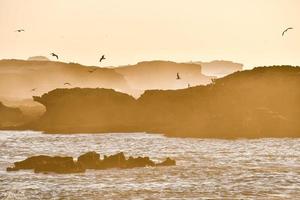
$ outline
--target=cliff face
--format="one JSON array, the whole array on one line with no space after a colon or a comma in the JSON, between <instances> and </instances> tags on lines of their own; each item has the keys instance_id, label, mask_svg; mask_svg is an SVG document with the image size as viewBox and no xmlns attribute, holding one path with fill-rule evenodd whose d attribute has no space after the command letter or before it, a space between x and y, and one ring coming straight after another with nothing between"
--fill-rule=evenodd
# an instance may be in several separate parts
<instances>
[{"instance_id":1,"label":"cliff face","mask_svg":"<svg viewBox=\"0 0 300 200\"><path fill-rule=\"evenodd\" d=\"M201 87L196 87L180 91L167 91L163 93L159 91L147 91L139 100L147 111L152 113L151 119L156 119L155 123L163 122L164 129L160 130L174 136L211 137L289 137L300 137L300 125L298 122L300 119L300 67L295 68L286 66L279 67L264 67L255 69L250 71L238 72L218 80L209 86ZM150 112L155 109L158 112Z\"/></svg>"},{"instance_id":2,"label":"cliff face","mask_svg":"<svg viewBox=\"0 0 300 200\"><path fill-rule=\"evenodd\" d=\"M47 57L43 56L33 56L31 57L30 57L26 60L33 61L50 61Z\"/></svg>"},{"instance_id":3,"label":"cliff face","mask_svg":"<svg viewBox=\"0 0 300 200\"><path fill-rule=\"evenodd\" d=\"M74 63L65 63L48 61L39 56L33 57L28 60L0 60L0 101L8 101L20 102L26 99L30 99L34 96L41 95L57 88L73 88L77 87L86 88L103 88L112 89L138 97L146 90L153 89L173 89L186 88L190 85L191 86L206 84L211 82L211 77L201 74L201 66L196 64L181 64L173 62L160 61L144 62L124 67L104 68L89 66L85 66ZM178 72L181 78L176 80Z\"/></svg>"},{"instance_id":4,"label":"cliff face","mask_svg":"<svg viewBox=\"0 0 300 200\"><path fill-rule=\"evenodd\" d=\"M167 61L151 61L147 62L141 62L135 65L127 66L123 67L115 68L116 71L124 76L131 88L139 90L165 89L178 89L187 88L188 86L205 85L211 82L212 77L206 76L201 73L201 65L196 64L192 64L178 63ZM177 73L178 73L181 79L177 79Z\"/></svg>"},{"instance_id":5,"label":"cliff face","mask_svg":"<svg viewBox=\"0 0 300 200\"><path fill-rule=\"evenodd\" d=\"M104 68L88 67L73 63L66 63L46 61L34 61L12 60L0 60L0 93L2 98L20 100L28 99L35 95L41 95L57 88L89 87L90 88L113 88L116 90L126 92L131 91L124 77L112 69ZM94 69L96 71L89 72Z\"/></svg>"},{"instance_id":6,"label":"cliff face","mask_svg":"<svg viewBox=\"0 0 300 200\"><path fill-rule=\"evenodd\" d=\"M206 76L201 73L201 66L197 64L181 64L173 62L159 61L144 62L125 67L104 68L89 66L85 66L74 63L70 63L54 62L45 60L41 61L34 57L29 60L0 60L0 92L2 100L14 99L15 101L28 99L34 96L41 95L57 88L73 88L77 87L86 88L103 88L112 89L138 97L144 90L155 89L172 89L187 88L188 85L193 86L211 83L211 77ZM177 79L177 73L179 73L181 79Z\"/></svg>"},{"instance_id":7,"label":"cliff face","mask_svg":"<svg viewBox=\"0 0 300 200\"><path fill-rule=\"evenodd\" d=\"M220 78L238 71L242 71L243 69L243 64L237 63L236 63L229 61L215 60L217 61L205 62L195 62L196 64L200 64L202 67L202 73L208 76L212 76Z\"/></svg>"},{"instance_id":8,"label":"cliff face","mask_svg":"<svg viewBox=\"0 0 300 200\"><path fill-rule=\"evenodd\" d=\"M20 124L23 120L24 116L23 116L21 111L17 108L13 108L5 106L5 105L0 102L0 128L3 128L13 126L20 125Z\"/></svg>"},{"instance_id":9,"label":"cliff face","mask_svg":"<svg viewBox=\"0 0 300 200\"><path fill-rule=\"evenodd\" d=\"M40 130L69 132L95 132L99 131L104 132L118 132L134 126L133 122L136 117L132 111L134 109L135 99L131 96L109 89L86 89L75 88L71 89L57 89L46 94L41 97L34 97L34 100L44 105L47 110L40 120L34 123L34 127Z\"/></svg>"},{"instance_id":10,"label":"cliff face","mask_svg":"<svg viewBox=\"0 0 300 200\"><path fill-rule=\"evenodd\" d=\"M32 100L32 96L38 96L58 88L104 88L111 89L132 95L136 98L140 96L145 90L152 89L172 89L185 88L189 86L209 83L211 81L210 77L205 76L201 74L201 66L194 64L180 64L172 62L161 61L145 62L125 67L108 68L104 68L89 66L85 66L74 63L66 63L49 61L46 57L36 56L25 60L0 60L0 101L21 109L29 120L37 118L44 111L44 107ZM181 78L176 80L178 72Z\"/></svg>"},{"instance_id":11,"label":"cliff face","mask_svg":"<svg viewBox=\"0 0 300 200\"><path fill-rule=\"evenodd\" d=\"M147 91L137 100L127 95L110 90L98 89L68 89L55 90L40 97L34 99L46 106L47 111L43 117L30 128L52 132L126 132L141 131L163 133L170 136L189 137L207 137L226 138L245 137L249 138L258 137L300 137L300 89L300 67L276 66L273 67L260 67L249 71L237 72L224 78L218 79L210 85L193 87L185 89L172 91L159 90Z\"/></svg>"}]
</instances>

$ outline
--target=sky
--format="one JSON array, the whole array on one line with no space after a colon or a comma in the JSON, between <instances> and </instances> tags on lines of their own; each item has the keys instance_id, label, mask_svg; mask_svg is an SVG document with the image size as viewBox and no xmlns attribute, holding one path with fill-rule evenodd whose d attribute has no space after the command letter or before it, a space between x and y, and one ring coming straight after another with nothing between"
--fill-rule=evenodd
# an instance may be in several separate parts
<instances>
[{"instance_id":1,"label":"sky","mask_svg":"<svg viewBox=\"0 0 300 200\"><path fill-rule=\"evenodd\" d=\"M300 65L300 0L168 0L47 0L0 0L0 59L26 59L31 56L37 56L41 55L49 57L51 52L58 53L62 62L77 62L85 65L108 66L115 66L131 64L147 60L169 60L179 62L223 60L228 60L243 63L247 69L257 66L281 64ZM284 37L281 36L282 31L289 27L295 28L288 31ZM102 63L98 62L103 53L108 58ZM18 29L26 29L22 34L14 31Z\"/></svg>"}]
</instances>

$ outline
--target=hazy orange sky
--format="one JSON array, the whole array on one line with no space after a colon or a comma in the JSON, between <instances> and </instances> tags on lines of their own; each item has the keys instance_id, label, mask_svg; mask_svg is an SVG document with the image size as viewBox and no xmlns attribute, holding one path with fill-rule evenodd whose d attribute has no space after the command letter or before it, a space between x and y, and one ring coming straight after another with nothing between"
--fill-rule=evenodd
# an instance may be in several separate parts
<instances>
[{"instance_id":1,"label":"hazy orange sky","mask_svg":"<svg viewBox=\"0 0 300 200\"><path fill-rule=\"evenodd\" d=\"M163 0L65 0L0 0L0 59L9 58L26 59L31 56L42 55L50 57L48 53L55 52L60 55L62 61L69 62L77 62L88 65L99 65L98 61L101 54L105 54L107 58L101 66L132 64L144 60L169 60L181 62L191 61L208 61L216 59L224 59L244 63L247 68L260 65L287 64L300 65L300 0ZM295 27L282 38L281 33L286 27ZM13 31L24 27L27 32L19 33Z\"/></svg>"}]
</instances>

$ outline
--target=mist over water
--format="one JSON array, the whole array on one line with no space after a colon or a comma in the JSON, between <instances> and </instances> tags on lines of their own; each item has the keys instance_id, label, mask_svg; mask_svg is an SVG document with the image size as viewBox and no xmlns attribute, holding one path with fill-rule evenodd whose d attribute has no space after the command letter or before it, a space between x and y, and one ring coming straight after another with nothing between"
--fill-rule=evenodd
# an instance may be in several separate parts
<instances>
[{"instance_id":1,"label":"mist over water","mask_svg":"<svg viewBox=\"0 0 300 200\"><path fill-rule=\"evenodd\" d=\"M129 134L99 134L51 135L28 131L24 132L0 131L0 199L162 199L267 199L297 199L300 195L300 139L262 139L248 140L244 139L234 140L200 139L190 138L169 138L156 134L133 133ZM68 156L76 157L88 151L97 151L101 156L114 154L121 151L127 156L148 156L155 161L161 161L167 157L177 160L177 166L169 167L134 168L136 169L89 170L85 173L60 175L54 174L35 174L31 171L6 172L6 168L16 161L22 160L30 156L42 154Z\"/></svg>"}]
</instances>

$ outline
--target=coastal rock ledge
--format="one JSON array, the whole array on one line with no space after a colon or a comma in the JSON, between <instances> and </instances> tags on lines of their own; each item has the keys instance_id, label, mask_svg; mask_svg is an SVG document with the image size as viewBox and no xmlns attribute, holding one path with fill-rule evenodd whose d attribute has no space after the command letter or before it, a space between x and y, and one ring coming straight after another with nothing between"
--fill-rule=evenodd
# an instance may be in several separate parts
<instances>
[{"instance_id":1,"label":"coastal rock ledge","mask_svg":"<svg viewBox=\"0 0 300 200\"><path fill-rule=\"evenodd\" d=\"M34 170L35 173L57 173L61 174L70 173L83 173L87 169L101 170L113 168L127 169L132 168L140 167L171 166L176 165L176 161L166 157L166 160L160 163L156 163L152 161L149 157L139 157L135 158L130 156L127 160L123 152L108 156L104 155L104 159L100 160L100 154L93 151L79 156L76 161L71 157L50 156L44 155L33 156L26 159L22 161L15 162L13 167L8 167L6 171L30 170Z\"/></svg>"}]
</instances>

